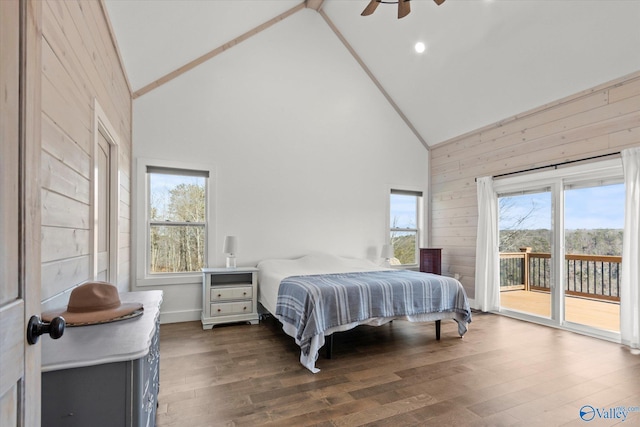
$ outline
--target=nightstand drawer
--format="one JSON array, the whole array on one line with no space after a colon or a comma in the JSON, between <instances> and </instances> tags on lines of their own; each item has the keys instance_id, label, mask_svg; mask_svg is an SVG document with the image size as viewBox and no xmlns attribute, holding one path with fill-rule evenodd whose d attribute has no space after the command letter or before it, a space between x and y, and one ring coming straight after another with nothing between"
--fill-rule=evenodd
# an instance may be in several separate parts
<instances>
[{"instance_id":1,"label":"nightstand drawer","mask_svg":"<svg viewBox=\"0 0 640 427\"><path fill-rule=\"evenodd\" d=\"M252 298L252 286L244 286L242 287L214 288L210 289L210 301L213 302L227 300L249 299Z\"/></svg>"},{"instance_id":2,"label":"nightstand drawer","mask_svg":"<svg viewBox=\"0 0 640 427\"><path fill-rule=\"evenodd\" d=\"M237 314L244 314L253 312L252 301L247 299L247 301L235 302L221 303L211 304L211 316L213 317L230 315Z\"/></svg>"}]
</instances>

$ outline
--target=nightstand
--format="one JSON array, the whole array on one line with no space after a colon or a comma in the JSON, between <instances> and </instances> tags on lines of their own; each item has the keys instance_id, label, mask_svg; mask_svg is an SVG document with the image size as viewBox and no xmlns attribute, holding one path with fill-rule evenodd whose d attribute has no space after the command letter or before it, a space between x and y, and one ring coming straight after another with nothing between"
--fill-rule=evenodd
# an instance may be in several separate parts
<instances>
[{"instance_id":1,"label":"nightstand","mask_svg":"<svg viewBox=\"0 0 640 427\"><path fill-rule=\"evenodd\" d=\"M420 248L420 271L430 273L441 275L441 248Z\"/></svg>"},{"instance_id":2,"label":"nightstand","mask_svg":"<svg viewBox=\"0 0 640 427\"><path fill-rule=\"evenodd\" d=\"M257 275L258 269L253 267L239 267L237 268L203 268L203 303L201 320L203 329L208 329L218 324L237 322L249 322L256 325L259 320L257 309Z\"/></svg>"}]
</instances>

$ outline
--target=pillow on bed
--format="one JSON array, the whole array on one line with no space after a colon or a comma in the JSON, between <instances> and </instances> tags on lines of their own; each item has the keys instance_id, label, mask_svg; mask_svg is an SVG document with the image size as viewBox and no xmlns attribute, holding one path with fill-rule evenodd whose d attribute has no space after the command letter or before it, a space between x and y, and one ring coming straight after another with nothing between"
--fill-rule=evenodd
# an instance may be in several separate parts
<instances>
[{"instance_id":1,"label":"pillow on bed","mask_svg":"<svg viewBox=\"0 0 640 427\"><path fill-rule=\"evenodd\" d=\"M355 272L368 271L385 270L389 268L382 267L369 260L365 259L347 258L325 253L313 253L296 259L274 259L261 261L257 266L261 271L267 271L271 274L283 277L302 275Z\"/></svg>"}]
</instances>

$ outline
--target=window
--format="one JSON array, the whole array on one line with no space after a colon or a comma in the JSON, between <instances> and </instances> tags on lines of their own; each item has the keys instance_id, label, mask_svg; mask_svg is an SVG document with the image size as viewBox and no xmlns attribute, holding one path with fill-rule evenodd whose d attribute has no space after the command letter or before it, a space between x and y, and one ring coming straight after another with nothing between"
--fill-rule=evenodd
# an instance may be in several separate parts
<instances>
[{"instance_id":1,"label":"window","mask_svg":"<svg viewBox=\"0 0 640 427\"><path fill-rule=\"evenodd\" d=\"M136 287L198 283L201 279L201 269L210 266L216 255L214 246L215 238L215 170L211 165L142 158L138 158L136 162L135 197L133 226L135 279Z\"/></svg>"},{"instance_id":2,"label":"window","mask_svg":"<svg viewBox=\"0 0 640 427\"><path fill-rule=\"evenodd\" d=\"M207 207L207 190L208 171L189 170L147 166L148 191L147 218L148 229L147 250L147 274L198 272L204 267L206 257Z\"/></svg>"},{"instance_id":3,"label":"window","mask_svg":"<svg viewBox=\"0 0 640 427\"><path fill-rule=\"evenodd\" d=\"M419 227L421 215L422 192L399 190L392 189L390 193L390 242L394 249L394 257L391 263L393 265L418 265L418 253L420 233L420 227Z\"/></svg>"}]
</instances>

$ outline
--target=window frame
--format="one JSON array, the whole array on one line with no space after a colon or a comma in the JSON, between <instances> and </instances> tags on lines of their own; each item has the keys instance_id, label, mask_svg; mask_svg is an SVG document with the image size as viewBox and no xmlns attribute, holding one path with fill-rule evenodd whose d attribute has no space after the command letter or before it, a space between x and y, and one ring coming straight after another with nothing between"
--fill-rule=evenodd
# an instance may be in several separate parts
<instances>
[{"instance_id":1,"label":"window frame","mask_svg":"<svg viewBox=\"0 0 640 427\"><path fill-rule=\"evenodd\" d=\"M140 287L151 286L200 283L202 275L201 271L187 272L150 273L150 244L151 226L156 225L166 225L150 220L150 176L149 169L155 170L158 174L163 169L176 172L185 171L188 176L190 171L198 175L209 174L205 181L205 219L204 226L205 232L204 267L211 266L216 255L215 240L215 170L212 165L143 158L138 158L136 174L136 199L134 216L136 220L135 227L135 285ZM203 224L188 222L184 223L172 223L171 226L187 225L191 226Z\"/></svg>"},{"instance_id":2,"label":"window frame","mask_svg":"<svg viewBox=\"0 0 640 427\"><path fill-rule=\"evenodd\" d=\"M385 241L386 244L391 244L391 234L394 232L414 232L416 235L414 252L415 256L415 263L409 264L392 265L391 268L404 269L419 269L419 250L422 246L424 229L422 225L424 223L425 201L425 190L414 188L409 188L405 186L393 186L388 188L387 195L387 235ZM416 196L416 228L396 228L392 227L391 208L391 196L395 194L400 195Z\"/></svg>"}]
</instances>

